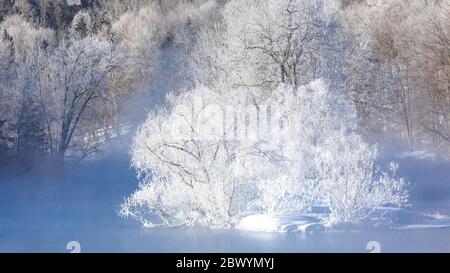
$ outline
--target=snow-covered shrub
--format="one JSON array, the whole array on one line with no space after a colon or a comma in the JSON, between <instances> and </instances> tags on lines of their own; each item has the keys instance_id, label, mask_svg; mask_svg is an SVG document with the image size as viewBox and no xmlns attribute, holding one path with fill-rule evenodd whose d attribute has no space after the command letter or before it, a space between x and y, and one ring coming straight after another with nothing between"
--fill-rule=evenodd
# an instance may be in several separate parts
<instances>
[{"instance_id":1,"label":"snow-covered shrub","mask_svg":"<svg viewBox=\"0 0 450 273\"><path fill-rule=\"evenodd\" d=\"M251 94L245 91L233 90L229 93L198 88L169 99L171 108L152 113L139 131L134 142L132 163L141 181L139 190L126 200L120 214L138 219L148 226L153 226L152 215L160 218L161 224L171 226L185 225L189 226L230 227L243 217L252 214L268 214L274 216L284 216L308 211L315 206L325 206L330 208L331 213L325 216L324 221L330 224L341 222L357 222L368 216L374 208L387 204L400 206L407 201L406 183L401 179L395 179L387 173L379 171L374 165L376 150L357 135L352 108L345 104L345 97L330 91L324 81L318 80L308 85L297 88L281 84L264 103L255 105ZM232 102L234 111L229 109Z\"/></svg>"},{"instance_id":2,"label":"snow-covered shrub","mask_svg":"<svg viewBox=\"0 0 450 273\"><path fill-rule=\"evenodd\" d=\"M376 148L363 142L361 137L353 133L349 134L342 130L335 132L332 139L327 139L323 145L315 155L314 162L320 187L324 204L331 208L331 214L328 220L329 224L341 222L351 223L360 221L367 217L377 208L386 204L396 206L401 206L407 202L407 186L405 181L401 178L395 178L395 173L398 167L395 163L391 163L387 171L381 171L374 164L376 157Z\"/></svg>"},{"instance_id":3,"label":"snow-covered shrub","mask_svg":"<svg viewBox=\"0 0 450 273\"><path fill-rule=\"evenodd\" d=\"M249 175L240 169L241 163L253 147L234 141L228 141L225 137L225 130L214 130L213 126L223 123L223 117L219 109L208 111L207 106L220 102L220 94L208 91L204 88L199 88L179 96L169 98L170 104L175 107L171 110L162 110L158 113L151 114L139 131L134 141L132 162L137 171L141 182L140 189L130 198L126 201L122 209L122 214L137 218L148 224L147 211L156 215L168 226L187 225L199 225L217 227L228 227L239 214L236 210L240 205L240 200L245 201L249 198L241 197L246 191L240 190L246 182L244 176Z\"/></svg>"},{"instance_id":4,"label":"snow-covered shrub","mask_svg":"<svg viewBox=\"0 0 450 273\"><path fill-rule=\"evenodd\" d=\"M289 165L280 175L288 173L296 186L289 186L289 192L292 200L300 200L303 208L310 208L316 206L325 206L330 208L332 214L325 220L330 224L338 222L357 222L367 217L374 208L387 204L397 206L401 206L407 202L406 182L402 179L393 178L398 167L393 162L389 168L389 172L380 171L378 167L374 165L376 157L376 148L368 144L358 135L354 110L346 102L346 97L330 91L324 82L319 80L296 90L292 88L280 88L274 93L273 97L282 107L288 130L284 130L283 136L275 139L279 148L278 157L283 158ZM280 198L280 204L286 199ZM277 192L273 189L267 192ZM296 197L292 199L293 193Z\"/></svg>"}]
</instances>

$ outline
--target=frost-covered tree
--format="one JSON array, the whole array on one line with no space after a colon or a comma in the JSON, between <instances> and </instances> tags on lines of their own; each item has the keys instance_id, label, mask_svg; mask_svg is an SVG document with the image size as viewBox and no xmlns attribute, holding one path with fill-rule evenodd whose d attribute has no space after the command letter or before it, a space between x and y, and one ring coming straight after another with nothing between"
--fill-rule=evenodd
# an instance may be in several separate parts
<instances>
[{"instance_id":1,"label":"frost-covered tree","mask_svg":"<svg viewBox=\"0 0 450 273\"><path fill-rule=\"evenodd\" d=\"M448 101L449 95L449 65L448 50L450 16L449 18L450 5L448 1L433 1L419 0L409 1L395 0L391 1L381 0L357 1L342 11L342 20L355 42L355 53L351 57L353 66L349 88L361 118L368 127L386 134L391 140L393 136L407 141L410 147L421 146L429 146L440 147L441 143L448 141L449 131Z\"/></svg>"},{"instance_id":2,"label":"frost-covered tree","mask_svg":"<svg viewBox=\"0 0 450 273\"><path fill-rule=\"evenodd\" d=\"M108 78L113 71L118 70L121 58L121 51L114 45L106 41L99 40L93 37L88 37L84 39L66 41L59 46L49 60L48 76L47 87L49 91L47 95L42 97L42 104L46 114L46 120L49 125L48 133L50 140L50 145L52 153L58 161L63 161L67 151L71 146L73 138L89 111L93 111L96 101L104 99L108 89Z\"/></svg>"},{"instance_id":3,"label":"frost-covered tree","mask_svg":"<svg viewBox=\"0 0 450 273\"><path fill-rule=\"evenodd\" d=\"M28 63L32 62L34 53L40 48L49 46L50 47L54 46L56 43L54 32L52 30L44 28L37 28L24 17L14 15L7 18L2 22L0 24L0 29L4 32L5 30L11 36L14 41L14 45L15 61L19 63Z\"/></svg>"},{"instance_id":4,"label":"frost-covered tree","mask_svg":"<svg viewBox=\"0 0 450 273\"><path fill-rule=\"evenodd\" d=\"M253 1L231 1L226 4L224 11L224 17L226 25L225 40L229 62L233 69L231 74L236 84L260 87L272 87L282 83L298 86L309 82L320 75L316 73L322 64L320 54L325 40L323 36L326 28L333 17L335 12L334 1L287 0L267 1L251 0ZM330 36L325 39L332 39Z\"/></svg>"},{"instance_id":5,"label":"frost-covered tree","mask_svg":"<svg viewBox=\"0 0 450 273\"><path fill-rule=\"evenodd\" d=\"M11 147L12 142L13 144L12 138L13 126L16 115L15 115L18 105L19 97L14 88L16 84L15 79L17 77L14 65L14 41L11 35L5 29L0 40L0 146L4 154L6 154L6 149Z\"/></svg>"},{"instance_id":6,"label":"frost-covered tree","mask_svg":"<svg viewBox=\"0 0 450 273\"><path fill-rule=\"evenodd\" d=\"M161 27L161 23L163 20L162 16L155 11L150 6L134 13L130 12L122 15L113 25L113 30L115 34L115 38L124 46L129 50L133 63L132 69L131 73L137 81L147 85L148 80L157 65L157 58L161 41L162 41L166 33ZM146 28L141 28L142 25L146 25Z\"/></svg>"},{"instance_id":7,"label":"frost-covered tree","mask_svg":"<svg viewBox=\"0 0 450 273\"><path fill-rule=\"evenodd\" d=\"M118 18L125 13L130 12L136 12L145 7L151 6L156 7L158 11L163 13L170 12L177 8L181 5L186 4L198 3L200 4L208 0L118 0L114 1L102 0L98 0L99 5L102 9L106 11L114 18Z\"/></svg>"},{"instance_id":8,"label":"frost-covered tree","mask_svg":"<svg viewBox=\"0 0 450 273\"><path fill-rule=\"evenodd\" d=\"M43 125L43 117L39 103L38 83L43 70L42 62L45 58L47 52L52 46L53 40L53 32L47 29L40 29L36 28L30 23L23 18L18 16L11 16L1 23L0 29L3 29L3 36L0 40L1 78L0 83L0 120L3 120L1 129L2 133L3 143L9 151L8 152L18 158L26 158L30 161L34 160L36 155L43 155L46 151L46 137Z\"/></svg>"},{"instance_id":9,"label":"frost-covered tree","mask_svg":"<svg viewBox=\"0 0 450 273\"><path fill-rule=\"evenodd\" d=\"M239 87L245 87L252 91L257 103L269 95L271 91L281 83L297 86L307 83L316 78L326 78L335 86L342 85L345 79L343 67L346 67L345 44L345 36L341 30L337 15L337 5L335 1L293 1L289 0L263 1L228 1L222 5L212 1L206 3L199 8L199 17L204 24L198 33L195 47L190 56L194 73L194 81L209 86L221 85L225 83L230 86Z\"/></svg>"},{"instance_id":10,"label":"frost-covered tree","mask_svg":"<svg viewBox=\"0 0 450 273\"><path fill-rule=\"evenodd\" d=\"M89 23L88 13L80 13L74 22L74 35L68 35L61 41L57 40L55 33L51 30L37 27L22 17L14 15L1 22L2 36L0 40L1 55L0 110L0 120L2 120L2 140L15 157L19 151L27 151L26 145L39 146L42 152L61 161L69 150L72 155L84 155L98 146L97 142L85 136L103 127L110 128L113 120L118 120L110 110L118 104L117 98L119 91L129 87L124 87L127 76L118 66L127 66L125 55L122 45L110 41L109 37L95 37L89 32L85 33L81 28L76 29L78 19L86 17ZM86 25L89 31L91 25Z\"/></svg>"},{"instance_id":11,"label":"frost-covered tree","mask_svg":"<svg viewBox=\"0 0 450 273\"><path fill-rule=\"evenodd\" d=\"M247 174L241 168L242 161L249 154L252 147L227 139L227 134L232 134L232 128L216 128L215 132L208 127L221 122L223 117L220 112L224 102L219 93L212 92L205 88L197 88L191 92L175 97L169 98L174 110L162 110L158 113L152 114L141 128L134 141L133 156L133 164L142 180L140 188L135 194L124 203L121 214L142 220L146 225L153 225L147 217L148 212L159 217L163 224L171 226L186 225L199 225L217 227L227 227L239 219L239 209L246 200L241 189L245 187L246 181L243 177ZM217 102L220 106L207 110L208 105ZM203 132L205 128L210 134Z\"/></svg>"},{"instance_id":12,"label":"frost-covered tree","mask_svg":"<svg viewBox=\"0 0 450 273\"><path fill-rule=\"evenodd\" d=\"M332 212L322 220L330 224L342 222L357 222L366 218L374 208L387 204L401 206L407 201L406 185L404 181L378 171L374 165L375 149L357 135L352 108L345 104L345 98L331 92L323 81L315 81L307 86L294 87L287 85L280 85L265 102L255 107L251 93L245 89L224 91L199 88L169 99L171 108L152 113L140 129L134 141L133 152L133 164L141 181L139 188L122 206L121 214L138 219L149 227L157 223L170 226L184 225L188 226L229 227L248 214L257 213L284 216L307 211L316 206L328 206Z\"/></svg>"},{"instance_id":13,"label":"frost-covered tree","mask_svg":"<svg viewBox=\"0 0 450 273\"><path fill-rule=\"evenodd\" d=\"M275 158L282 158L287 167L280 169L279 177L291 185L284 187L285 193L278 197L279 211L293 213L288 207L297 204L297 208L307 209L316 206L325 206L330 208L331 214L326 221L330 224L337 222L357 222L368 216L373 209L384 204L389 204L400 206L407 201L406 183L401 179L397 179L389 174L382 173L374 165L376 153L376 149L364 141L358 134L354 112L351 107L346 101L346 97L338 92L332 93L323 81L314 81L310 85L301 87L297 90L290 88L279 88L273 94L271 104L281 106L282 111L280 115L284 125L287 129L282 131L281 137L276 138L270 137L271 147L278 147ZM266 192L262 194L268 196L274 201L273 196L281 188L277 179L272 185L270 180L265 183Z\"/></svg>"},{"instance_id":14,"label":"frost-covered tree","mask_svg":"<svg viewBox=\"0 0 450 273\"><path fill-rule=\"evenodd\" d=\"M166 94L171 91L175 91L191 85L193 70L191 64L190 53L197 50L196 40L197 30L203 22L200 18L203 18L202 13L203 8L197 8L193 5L178 5L173 9L162 13L159 8L153 4L136 11L128 11L112 24L112 31L116 41L127 48L129 54L131 90L139 90L134 94L142 108L147 108L159 103L162 103ZM149 26L143 29L142 25Z\"/></svg>"}]
</instances>

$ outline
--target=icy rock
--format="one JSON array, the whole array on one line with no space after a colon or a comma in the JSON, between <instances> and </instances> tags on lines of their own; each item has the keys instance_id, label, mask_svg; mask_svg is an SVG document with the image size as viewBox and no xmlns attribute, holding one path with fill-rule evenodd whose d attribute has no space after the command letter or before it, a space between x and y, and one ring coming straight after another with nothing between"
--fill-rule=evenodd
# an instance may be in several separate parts
<instances>
[{"instance_id":1,"label":"icy rock","mask_svg":"<svg viewBox=\"0 0 450 273\"><path fill-rule=\"evenodd\" d=\"M321 232L325 231L325 226L321 224L318 218L302 216L294 217L275 217L267 215L252 215L242 219L240 223L236 227L237 229L249 231L260 232L269 232L292 233L312 233Z\"/></svg>"},{"instance_id":2,"label":"icy rock","mask_svg":"<svg viewBox=\"0 0 450 273\"><path fill-rule=\"evenodd\" d=\"M316 233L323 232L325 231L325 227L323 224L319 223L311 223L309 224L303 225L299 227L299 230L303 233Z\"/></svg>"}]
</instances>

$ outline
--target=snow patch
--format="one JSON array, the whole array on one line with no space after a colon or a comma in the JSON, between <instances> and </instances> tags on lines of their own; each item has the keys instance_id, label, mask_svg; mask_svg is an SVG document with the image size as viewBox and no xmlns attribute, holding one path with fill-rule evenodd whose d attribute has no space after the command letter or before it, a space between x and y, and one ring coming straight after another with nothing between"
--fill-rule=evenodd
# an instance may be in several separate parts
<instances>
[{"instance_id":1,"label":"snow patch","mask_svg":"<svg viewBox=\"0 0 450 273\"><path fill-rule=\"evenodd\" d=\"M276 218L266 215L252 215L247 217L243 218L237 226L238 229L249 231L270 232L277 232L279 231L280 223Z\"/></svg>"}]
</instances>

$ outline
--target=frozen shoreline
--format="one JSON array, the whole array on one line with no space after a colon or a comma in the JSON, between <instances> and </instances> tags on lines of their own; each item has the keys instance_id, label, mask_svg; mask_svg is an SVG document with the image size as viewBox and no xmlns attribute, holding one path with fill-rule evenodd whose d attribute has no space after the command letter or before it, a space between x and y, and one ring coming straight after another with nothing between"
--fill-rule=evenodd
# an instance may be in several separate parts
<instances>
[{"instance_id":1,"label":"frozen shoreline","mask_svg":"<svg viewBox=\"0 0 450 273\"><path fill-rule=\"evenodd\" d=\"M383 230L389 229L402 230L429 229L444 228L450 228L450 217L442 214L430 215L418 212L410 211L404 209L386 208L379 208L374 215L367 220L359 224L353 225L338 225L330 227L323 223L320 214L313 214L288 217L277 217L266 215L253 215L243 218L235 228L242 230L256 232L300 233L315 233L341 231L361 231L378 229Z\"/></svg>"}]
</instances>

